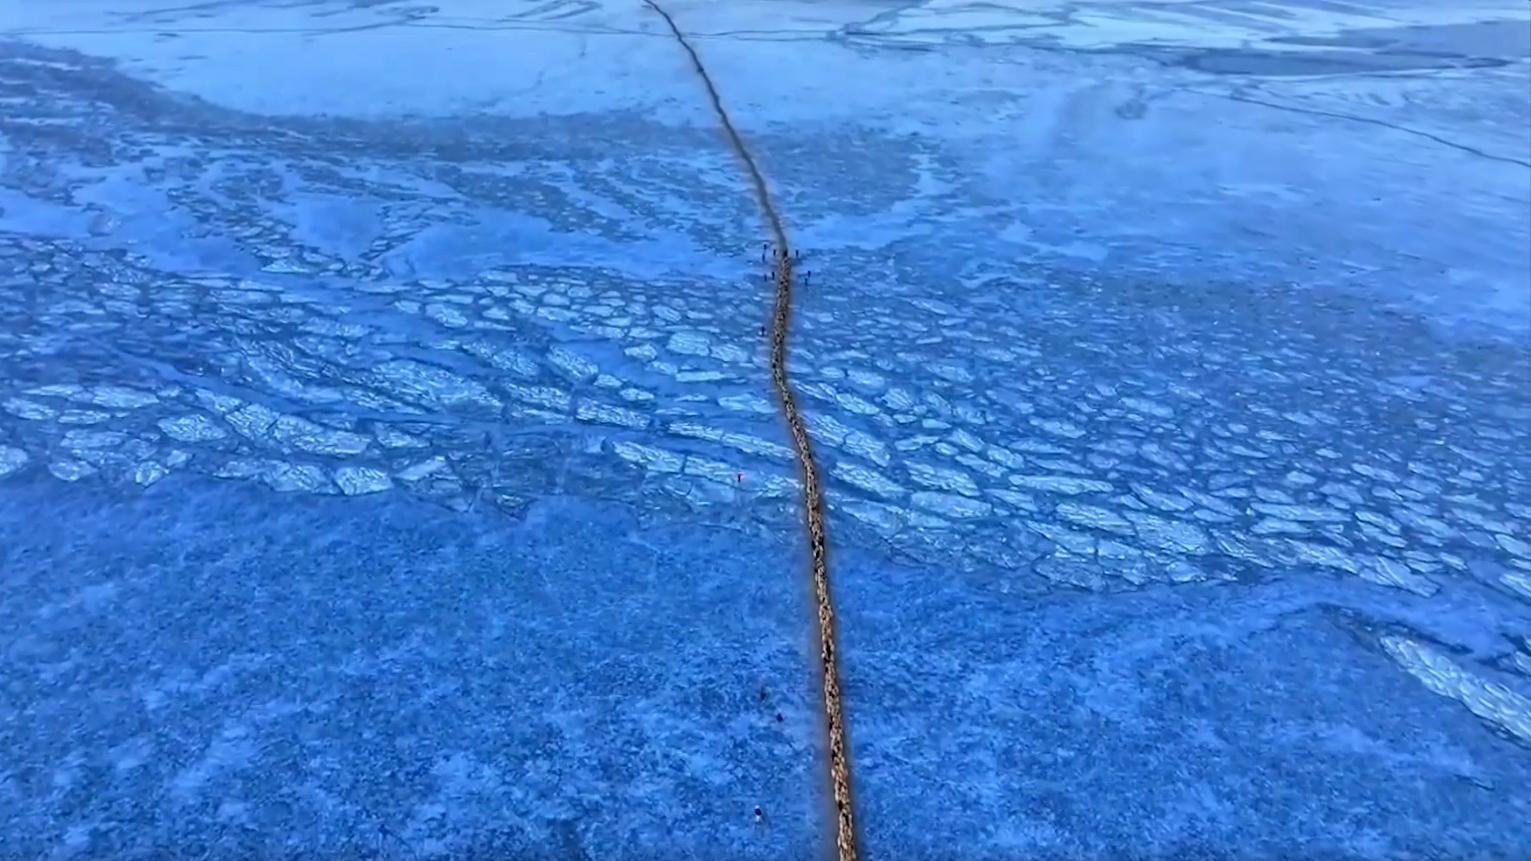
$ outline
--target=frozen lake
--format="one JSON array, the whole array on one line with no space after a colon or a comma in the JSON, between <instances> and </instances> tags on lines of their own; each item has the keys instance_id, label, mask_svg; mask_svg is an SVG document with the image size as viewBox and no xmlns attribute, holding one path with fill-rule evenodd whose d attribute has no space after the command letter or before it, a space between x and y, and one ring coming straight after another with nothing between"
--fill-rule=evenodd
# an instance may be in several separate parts
<instances>
[{"instance_id":1,"label":"frozen lake","mask_svg":"<svg viewBox=\"0 0 1531 861\"><path fill-rule=\"evenodd\" d=\"M0 7L0 846L8 858L824 858L831 828L797 466L767 378L765 227L686 55L642 2L75 0ZM809 277L797 290L789 364L824 473L858 824L866 858L1514 858L1531 852L1531 25L1523 2L1388 0L672 3L766 176Z\"/></svg>"}]
</instances>

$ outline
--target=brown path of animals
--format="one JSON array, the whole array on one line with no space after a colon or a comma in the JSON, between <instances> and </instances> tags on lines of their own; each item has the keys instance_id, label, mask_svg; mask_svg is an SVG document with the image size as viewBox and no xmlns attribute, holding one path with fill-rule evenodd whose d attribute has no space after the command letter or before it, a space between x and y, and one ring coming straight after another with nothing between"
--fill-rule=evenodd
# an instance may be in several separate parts
<instances>
[{"instance_id":1,"label":"brown path of animals","mask_svg":"<svg viewBox=\"0 0 1531 861\"><path fill-rule=\"evenodd\" d=\"M823 704L825 713L831 779L836 818L836 845L838 861L854 861L858 856L850 787L850 774L843 705L839 680L834 611L829 590L821 478L786 370L787 337L794 280L794 260L781 219L771 199L765 179L723 105L720 96L702 61L669 13L651 0L644 3L664 19L678 43L687 53L729 141L748 174L758 205L774 240L773 277L776 290L770 337L769 371L781 411L788 427L800 468L803 506L809 542L812 580L817 609L822 669Z\"/></svg>"}]
</instances>

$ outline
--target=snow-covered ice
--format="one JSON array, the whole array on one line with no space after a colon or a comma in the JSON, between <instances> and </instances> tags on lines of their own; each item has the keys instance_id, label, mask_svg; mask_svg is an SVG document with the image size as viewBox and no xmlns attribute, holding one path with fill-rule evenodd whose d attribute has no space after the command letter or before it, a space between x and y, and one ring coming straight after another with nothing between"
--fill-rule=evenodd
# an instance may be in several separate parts
<instances>
[{"instance_id":1,"label":"snow-covered ice","mask_svg":"<svg viewBox=\"0 0 1531 861\"><path fill-rule=\"evenodd\" d=\"M151 858L168 854L796 858L823 848L822 769L797 468L766 374L771 297L754 199L684 54L655 14L639 2L75 0L0 7L0 629L12 632L0 677L0 855ZM824 476L859 816L867 857L1510 857L1530 845L1527 653L1531 608L1531 23L1512 1L1147 0L674 3L666 4L693 39L765 174L809 277L797 285L789 363Z\"/></svg>"}]
</instances>

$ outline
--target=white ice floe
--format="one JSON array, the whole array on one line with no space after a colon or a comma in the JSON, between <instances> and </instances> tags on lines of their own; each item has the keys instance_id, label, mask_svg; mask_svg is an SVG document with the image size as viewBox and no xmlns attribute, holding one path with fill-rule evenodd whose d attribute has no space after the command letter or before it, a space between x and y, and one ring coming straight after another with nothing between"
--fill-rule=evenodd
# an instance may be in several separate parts
<instances>
[{"instance_id":1,"label":"white ice floe","mask_svg":"<svg viewBox=\"0 0 1531 861\"><path fill-rule=\"evenodd\" d=\"M1495 724L1523 741L1531 742L1531 700L1500 683L1483 679L1464 669L1439 649L1431 645L1403 637L1388 635L1381 639L1382 646L1401 666L1433 692L1460 702L1476 715Z\"/></svg>"},{"instance_id":2,"label":"white ice floe","mask_svg":"<svg viewBox=\"0 0 1531 861\"><path fill-rule=\"evenodd\" d=\"M335 482L345 495L363 495L387 490L394 485L386 472L372 467L346 465L335 470Z\"/></svg>"},{"instance_id":3,"label":"white ice floe","mask_svg":"<svg viewBox=\"0 0 1531 861\"><path fill-rule=\"evenodd\" d=\"M161 431L167 436L180 442L193 443L213 441L221 439L227 436L226 432L210 419L200 414L190 414L185 416L161 419L157 424Z\"/></svg>"},{"instance_id":4,"label":"white ice floe","mask_svg":"<svg viewBox=\"0 0 1531 861\"><path fill-rule=\"evenodd\" d=\"M0 445L0 477L4 477L19 470L29 462L29 456L25 451L16 447Z\"/></svg>"}]
</instances>

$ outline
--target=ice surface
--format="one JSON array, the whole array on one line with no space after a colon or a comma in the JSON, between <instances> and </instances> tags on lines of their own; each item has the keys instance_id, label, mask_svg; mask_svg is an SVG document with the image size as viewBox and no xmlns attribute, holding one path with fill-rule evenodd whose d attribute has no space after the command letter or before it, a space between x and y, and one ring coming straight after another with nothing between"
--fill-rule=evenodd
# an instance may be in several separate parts
<instances>
[{"instance_id":1,"label":"ice surface","mask_svg":"<svg viewBox=\"0 0 1531 861\"><path fill-rule=\"evenodd\" d=\"M80 1L0 9L0 516L12 722L0 721L0 855L280 854L460 857L494 851L606 857L804 858L824 836L796 463L766 376L770 303L754 203L682 52L642 3ZM1456 857L1512 854L1527 845L1526 682L1507 657L1531 629L1531 49L1524 7L1496 0L970 2L675 2L761 165L803 259L788 361L824 473L856 778L869 857L1144 856Z\"/></svg>"}]
</instances>

